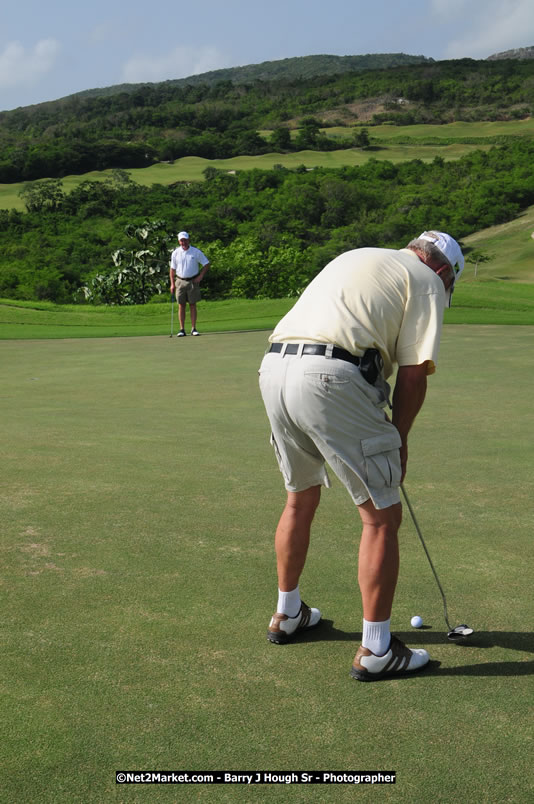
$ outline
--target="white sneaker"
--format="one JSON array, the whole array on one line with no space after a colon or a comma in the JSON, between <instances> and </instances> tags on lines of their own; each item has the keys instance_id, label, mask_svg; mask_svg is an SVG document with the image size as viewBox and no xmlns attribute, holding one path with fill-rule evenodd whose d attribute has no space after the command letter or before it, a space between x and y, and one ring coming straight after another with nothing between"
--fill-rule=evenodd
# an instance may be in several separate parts
<instances>
[{"instance_id":1,"label":"white sneaker","mask_svg":"<svg viewBox=\"0 0 534 804\"><path fill-rule=\"evenodd\" d=\"M319 609L309 607L303 602L301 602L301 607L297 616L292 618L280 613L275 613L271 619L267 635L268 640L274 643L281 644L291 641L298 631L311 628L317 625L321 618L321 613Z\"/></svg>"},{"instance_id":2,"label":"white sneaker","mask_svg":"<svg viewBox=\"0 0 534 804\"><path fill-rule=\"evenodd\" d=\"M392 635L389 651L383 656L377 656L366 648L360 646L353 663L350 675L361 681L371 681L389 677L402 675L416 671L428 664L430 657L427 651L423 649L409 649L396 637Z\"/></svg>"},{"instance_id":3,"label":"white sneaker","mask_svg":"<svg viewBox=\"0 0 534 804\"><path fill-rule=\"evenodd\" d=\"M201 334L195 329L197 328L193 328L191 331L191 335L194 336L198 336Z\"/></svg>"},{"instance_id":4,"label":"white sneaker","mask_svg":"<svg viewBox=\"0 0 534 804\"><path fill-rule=\"evenodd\" d=\"M181 329L177 334L177 337L185 337L186 335L186 334L185 330Z\"/></svg>"}]
</instances>

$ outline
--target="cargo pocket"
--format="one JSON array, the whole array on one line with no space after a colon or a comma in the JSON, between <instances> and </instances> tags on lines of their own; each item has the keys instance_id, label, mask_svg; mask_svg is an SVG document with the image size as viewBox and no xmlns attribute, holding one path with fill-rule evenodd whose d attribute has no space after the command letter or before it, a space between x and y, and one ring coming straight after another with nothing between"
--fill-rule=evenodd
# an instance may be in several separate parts
<instances>
[{"instance_id":1,"label":"cargo pocket","mask_svg":"<svg viewBox=\"0 0 534 804\"><path fill-rule=\"evenodd\" d=\"M370 488L394 487L399 485L401 480L400 449L402 443L400 435L395 428L389 433L362 440L361 445L366 467L368 481Z\"/></svg>"}]
</instances>

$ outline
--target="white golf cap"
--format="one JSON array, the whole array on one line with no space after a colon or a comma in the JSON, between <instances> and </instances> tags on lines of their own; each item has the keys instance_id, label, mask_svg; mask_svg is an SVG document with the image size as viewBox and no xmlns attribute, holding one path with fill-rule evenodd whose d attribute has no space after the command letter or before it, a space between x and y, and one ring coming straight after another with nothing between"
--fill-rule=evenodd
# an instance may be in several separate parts
<instances>
[{"instance_id":1,"label":"white golf cap","mask_svg":"<svg viewBox=\"0 0 534 804\"><path fill-rule=\"evenodd\" d=\"M178 235L178 240L184 239L188 239L189 241L189 234L185 231L180 231Z\"/></svg>"},{"instance_id":2,"label":"white golf cap","mask_svg":"<svg viewBox=\"0 0 534 804\"><path fill-rule=\"evenodd\" d=\"M451 300L454 287L464 269L464 257L457 241L446 233L435 231L425 231L418 238L433 243L441 252L454 270L455 278L449 292L449 308L451 305Z\"/></svg>"}]
</instances>

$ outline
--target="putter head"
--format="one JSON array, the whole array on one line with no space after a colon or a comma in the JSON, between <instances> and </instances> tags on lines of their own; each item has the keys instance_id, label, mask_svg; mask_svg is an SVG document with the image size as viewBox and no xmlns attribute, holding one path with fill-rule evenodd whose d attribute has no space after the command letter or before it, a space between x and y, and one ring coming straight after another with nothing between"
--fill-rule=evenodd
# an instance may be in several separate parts
<instances>
[{"instance_id":1,"label":"putter head","mask_svg":"<svg viewBox=\"0 0 534 804\"><path fill-rule=\"evenodd\" d=\"M465 624L457 626L447 633L447 638L451 641L456 642L460 641L473 634L474 630Z\"/></svg>"}]
</instances>

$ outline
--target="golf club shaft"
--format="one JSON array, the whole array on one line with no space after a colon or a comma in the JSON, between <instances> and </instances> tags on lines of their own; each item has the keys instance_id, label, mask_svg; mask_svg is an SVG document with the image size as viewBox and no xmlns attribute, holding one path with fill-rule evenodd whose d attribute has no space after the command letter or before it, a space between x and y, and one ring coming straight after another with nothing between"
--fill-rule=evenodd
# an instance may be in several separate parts
<instances>
[{"instance_id":1,"label":"golf club shaft","mask_svg":"<svg viewBox=\"0 0 534 804\"><path fill-rule=\"evenodd\" d=\"M173 335L173 323L174 299L174 295L171 290L170 298L171 302L171 324L170 337L174 336Z\"/></svg>"},{"instance_id":2,"label":"golf club shaft","mask_svg":"<svg viewBox=\"0 0 534 804\"><path fill-rule=\"evenodd\" d=\"M446 598L438 576L425 543L420 529L414 512L406 492L402 483L400 487L408 508L417 533L433 573L442 598L445 619L449 632L452 630L449 622Z\"/></svg>"}]
</instances>

